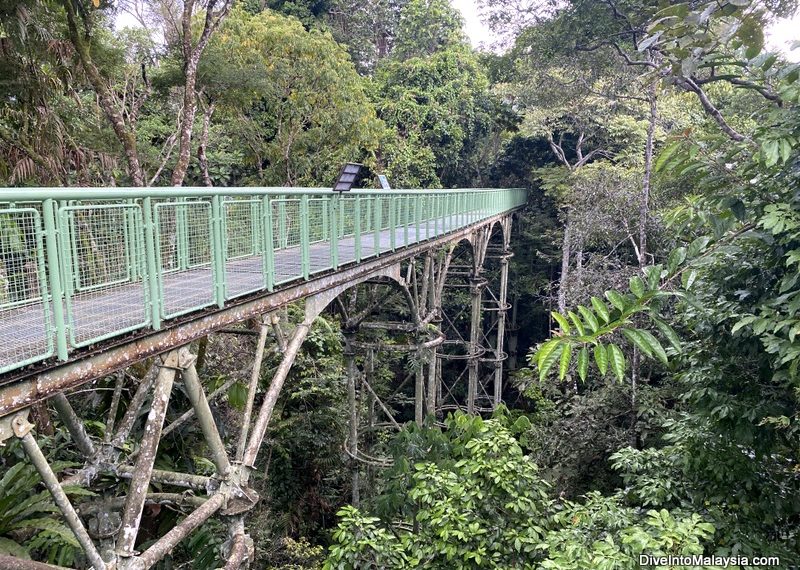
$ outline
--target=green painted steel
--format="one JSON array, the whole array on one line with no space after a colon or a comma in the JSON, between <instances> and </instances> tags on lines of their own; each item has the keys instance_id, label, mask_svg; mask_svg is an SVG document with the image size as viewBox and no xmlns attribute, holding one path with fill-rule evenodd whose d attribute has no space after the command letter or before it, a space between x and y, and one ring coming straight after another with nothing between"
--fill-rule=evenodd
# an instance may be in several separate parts
<instances>
[{"instance_id":1,"label":"green painted steel","mask_svg":"<svg viewBox=\"0 0 800 570\"><path fill-rule=\"evenodd\" d=\"M67 361L72 350L143 328L168 329L171 319L215 306L222 307L238 297L272 291L283 284L304 279L461 229L524 205L527 193L519 189L420 190L355 190L340 196L327 189L301 188L4 188L0 216L0 374L52 357Z\"/></svg>"}]
</instances>

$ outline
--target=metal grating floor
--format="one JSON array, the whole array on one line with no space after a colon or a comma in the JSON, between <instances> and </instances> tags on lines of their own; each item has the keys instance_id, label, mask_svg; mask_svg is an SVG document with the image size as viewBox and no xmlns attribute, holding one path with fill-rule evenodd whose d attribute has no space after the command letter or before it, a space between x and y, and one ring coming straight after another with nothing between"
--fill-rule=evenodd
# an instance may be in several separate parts
<instances>
[{"instance_id":1,"label":"metal grating floor","mask_svg":"<svg viewBox=\"0 0 800 570\"><path fill-rule=\"evenodd\" d=\"M108 288L74 294L64 308L68 321L74 346L82 346L138 328L148 325L145 283L139 282L115 285ZM39 360L52 354L52 340L47 337L49 304L45 305L41 301L0 311L0 371L25 362ZM214 301L212 270L208 265L164 274L162 278L165 315L171 317L212 305ZM224 268L228 299L265 289L262 255L229 260ZM450 217L427 221L427 225L421 226L418 240L415 225L395 228L395 243L396 249L447 233L477 221L481 216L473 214L459 224L451 223ZM274 251L276 288L302 277L300 245ZM361 235L361 258L366 259L374 256L377 242L381 252L391 251L391 230L385 229L376 234L372 232ZM310 244L310 275L331 269L331 242L318 241ZM355 237L351 235L339 239L337 248L340 267L356 261ZM434 231L438 221L439 232Z\"/></svg>"}]
</instances>

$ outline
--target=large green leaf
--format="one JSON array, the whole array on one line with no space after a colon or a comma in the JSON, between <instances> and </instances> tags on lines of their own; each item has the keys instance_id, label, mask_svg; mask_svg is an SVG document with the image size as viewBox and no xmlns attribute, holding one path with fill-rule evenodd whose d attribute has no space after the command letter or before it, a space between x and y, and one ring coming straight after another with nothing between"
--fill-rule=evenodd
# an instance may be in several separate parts
<instances>
[{"instance_id":1,"label":"large green leaf","mask_svg":"<svg viewBox=\"0 0 800 570\"><path fill-rule=\"evenodd\" d=\"M571 311L568 311L568 315L570 319L573 323L578 332L581 336L585 336L585 330L583 324L578 315Z\"/></svg>"},{"instance_id":2,"label":"large green leaf","mask_svg":"<svg viewBox=\"0 0 800 570\"><path fill-rule=\"evenodd\" d=\"M579 376L582 381L585 381L587 377L589 361L589 354L587 348L583 346L578 353L577 364L577 371Z\"/></svg>"},{"instance_id":3,"label":"large green leaf","mask_svg":"<svg viewBox=\"0 0 800 570\"><path fill-rule=\"evenodd\" d=\"M629 286L631 291L637 298L641 298L644 294L646 289L643 280L638 276L633 276L629 282Z\"/></svg>"},{"instance_id":4,"label":"large green leaf","mask_svg":"<svg viewBox=\"0 0 800 570\"><path fill-rule=\"evenodd\" d=\"M622 382L624 379L626 364L624 355L619 347L614 344L610 344L608 347L609 364L618 381Z\"/></svg>"},{"instance_id":5,"label":"large green leaf","mask_svg":"<svg viewBox=\"0 0 800 570\"><path fill-rule=\"evenodd\" d=\"M589 325L592 332L594 333L599 330L599 323L595 315L586 307L582 305L578 305L578 310Z\"/></svg>"},{"instance_id":6,"label":"large green leaf","mask_svg":"<svg viewBox=\"0 0 800 570\"><path fill-rule=\"evenodd\" d=\"M0 554L3 554L23 559L30 560L30 555L26 549L15 541L5 537L0 537Z\"/></svg>"},{"instance_id":7,"label":"large green leaf","mask_svg":"<svg viewBox=\"0 0 800 570\"><path fill-rule=\"evenodd\" d=\"M601 344L597 344L594 348L594 355L595 361L600 372L601 376L605 376L607 370L608 362L608 355L605 346Z\"/></svg>"},{"instance_id":8,"label":"large green leaf","mask_svg":"<svg viewBox=\"0 0 800 570\"><path fill-rule=\"evenodd\" d=\"M557 338L544 344L540 352L538 360L539 374L540 381L544 380L549 370L559 358L561 353L555 349L562 343Z\"/></svg>"},{"instance_id":9,"label":"large green leaf","mask_svg":"<svg viewBox=\"0 0 800 570\"><path fill-rule=\"evenodd\" d=\"M572 352L572 348L570 343L564 343L562 349L560 358L559 371L559 380L563 380L568 372Z\"/></svg>"},{"instance_id":10,"label":"large green leaf","mask_svg":"<svg viewBox=\"0 0 800 570\"><path fill-rule=\"evenodd\" d=\"M565 335L570 335L570 327L568 322L566 318L559 313L555 311L551 311L551 315L554 320L558 323Z\"/></svg>"},{"instance_id":11,"label":"large green leaf","mask_svg":"<svg viewBox=\"0 0 800 570\"><path fill-rule=\"evenodd\" d=\"M649 357L653 358L653 351L652 349L642 336L638 330L634 329L627 329L622 329L623 335L634 345L637 347Z\"/></svg>"},{"instance_id":12,"label":"large green leaf","mask_svg":"<svg viewBox=\"0 0 800 570\"><path fill-rule=\"evenodd\" d=\"M593 296L590 300L595 311L605 323L608 323L610 316L606 305L598 298Z\"/></svg>"}]
</instances>

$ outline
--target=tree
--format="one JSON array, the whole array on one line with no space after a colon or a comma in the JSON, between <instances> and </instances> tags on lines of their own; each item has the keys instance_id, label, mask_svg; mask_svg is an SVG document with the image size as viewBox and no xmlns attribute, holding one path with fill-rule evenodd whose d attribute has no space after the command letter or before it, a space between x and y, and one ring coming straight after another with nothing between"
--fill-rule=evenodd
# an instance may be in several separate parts
<instances>
[{"instance_id":1,"label":"tree","mask_svg":"<svg viewBox=\"0 0 800 570\"><path fill-rule=\"evenodd\" d=\"M525 429L525 422L518 420L511 426L501 411L500 416L486 421L460 414L448 418L446 434L429 436L438 441L427 459L409 466L408 490L397 507L383 519L364 515L350 506L340 511L340 520L324 569L344 569L368 567L415 568L565 568L623 568L637 563L639 553L670 554L700 554L715 529L701 516L678 510L651 509L645 513L625 503L621 493L606 497L594 492L579 502L557 501L549 497L549 486L541 478L536 467L512 434ZM409 513L412 520L399 518Z\"/></svg>"},{"instance_id":2,"label":"tree","mask_svg":"<svg viewBox=\"0 0 800 570\"><path fill-rule=\"evenodd\" d=\"M469 172L479 140L488 135L492 125L493 102L488 91L488 82L478 60L466 43L461 27L462 22L457 12L444 0L413 0L407 4L401 13L397 37L392 55L379 66L375 74L378 116L396 133L395 140L384 146L381 158L391 178L399 185L467 185L471 177Z\"/></svg>"},{"instance_id":3,"label":"tree","mask_svg":"<svg viewBox=\"0 0 800 570\"><path fill-rule=\"evenodd\" d=\"M336 170L346 161L367 160L376 149L382 126L367 98L364 86L343 48L334 43L329 34L318 30L307 31L295 20L266 11L253 15L243 10L234 10L217 37L213 39L200 66L198 83L209 105L215 105L229 126L228 137L237 142L255 171L254 182L269 185L328 185L334 179Z\"/></svg>"}]
</instances>

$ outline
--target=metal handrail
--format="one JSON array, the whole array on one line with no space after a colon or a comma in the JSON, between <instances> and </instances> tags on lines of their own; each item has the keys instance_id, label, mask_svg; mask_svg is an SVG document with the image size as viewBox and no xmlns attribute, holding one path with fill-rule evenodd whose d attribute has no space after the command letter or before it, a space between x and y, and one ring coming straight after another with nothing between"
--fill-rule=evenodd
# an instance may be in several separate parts
<instances>
[{"instance_id":1,"label":"metal handrail","mask_svg":"<svg viewBox=\"0 0 800 570\"><path fill-rule=\"evenodd\" d=\"M0 265L0 374L52 356L66 361L74 349L147 327L156 330L169 327L164 321L212 306L224 307L230 300L276 287L443 235L522 206L527 196L522 189L398 190L355 190L342 195L320 188L169 188L0 188Z\"/></svg>"}]
</instances>

